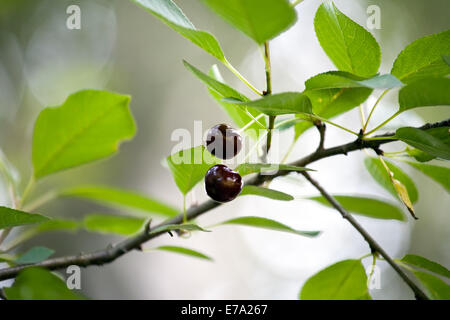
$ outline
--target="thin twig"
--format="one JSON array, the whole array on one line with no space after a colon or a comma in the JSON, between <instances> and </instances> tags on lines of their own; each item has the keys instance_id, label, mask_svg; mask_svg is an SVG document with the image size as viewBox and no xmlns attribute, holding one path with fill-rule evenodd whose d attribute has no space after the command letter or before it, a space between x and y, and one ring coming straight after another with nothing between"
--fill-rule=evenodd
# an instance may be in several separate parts
<instances>
[{"instance_id":1,"label":"thin twig","mask_svg":"<svg viewBox=\"0 0 450 320\"><path fill-rule=\"evenodd\" d=\"M300 173L322 194L322 195L342 216L345 219L359 232L369 245L372 253L378 253L384 258L411 289L414 293L417 299L424 300L429 300L425 293L414 283L392 259L382 247L377 243L375 239L371 237L369 233L357 222L355 218L340 205L324 188L305 171Z\"/></svg>"},{"instance_id":2,"label":"thin twig","mask_svg":"<svg viewBox=\"0 0 450 320\"><path fill-rule=\"evenodd\" d=\"M389 91L391 89L386 89L379 97L376 101L370 112L364 125L362 129L363 133L366 131L368 124L377 106L383 98Z\"/></svg>"}]
</instances>

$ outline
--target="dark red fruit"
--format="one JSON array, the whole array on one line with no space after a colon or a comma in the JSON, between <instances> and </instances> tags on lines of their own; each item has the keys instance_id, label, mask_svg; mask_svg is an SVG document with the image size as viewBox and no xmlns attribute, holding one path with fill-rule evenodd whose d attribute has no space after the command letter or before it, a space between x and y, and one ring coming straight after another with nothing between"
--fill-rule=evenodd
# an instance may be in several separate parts
<instances>
[{"instance_id":1,"label":"dark red fruit","mask_svg":"<svg viewBox=\"0 0 450 320\"><path fill-rule=\"evenodd\" d=\"M209 152L215 156L222 159L230 159L236 156L240 151L242 147L242 139L239 133L234 129L226 124L220 124L211 128L208 133L206 141L206 146Z\"/></svg>"},{"instance_id":2,"label":"dark red fruit","mask_svg":"<svg viewBox=\"0 0 450 320\"><path fill-rule=\"evenodd\" d=\"M224 165L216 165L209 169L205 176L205 186L207 194L214 200L218 202L227 202L231 201L237 197L242 190L243 184L241 176L236 172Z\"/></svg>"}]
</instances>

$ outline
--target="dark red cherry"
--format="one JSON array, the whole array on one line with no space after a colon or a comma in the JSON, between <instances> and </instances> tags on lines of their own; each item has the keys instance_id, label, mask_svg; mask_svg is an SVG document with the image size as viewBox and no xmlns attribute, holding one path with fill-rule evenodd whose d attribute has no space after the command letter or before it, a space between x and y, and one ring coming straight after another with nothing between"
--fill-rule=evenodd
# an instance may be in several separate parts
<instances>
[{"instance_id":1,"label":"dark red cherry","mask_svg":"<svg viewBox=\"0 0 450 320\"><path fill-rule=\"evenodd\" d=\"M207 194L214 200L218 202L227 202L231 201L237 197L241 191L243 186L243 182L241 176L236 172L224 165L215 165L209 169L205 176L205 186Z\"/></svg>"},{"instance_id":2,"label":"dark red cherry","mask_svg":"<svg viewBox=\"0 0 450 320\"><path fill-rule=\"evenodd\" d=\"M221 159L230 159L236 156L240 151L242 147L242 139L238 131L234 129L226 124L220 124L211 128L208 133L206 141L206 146L209 152L215 156Z\"/></svg>"}]
</instances>

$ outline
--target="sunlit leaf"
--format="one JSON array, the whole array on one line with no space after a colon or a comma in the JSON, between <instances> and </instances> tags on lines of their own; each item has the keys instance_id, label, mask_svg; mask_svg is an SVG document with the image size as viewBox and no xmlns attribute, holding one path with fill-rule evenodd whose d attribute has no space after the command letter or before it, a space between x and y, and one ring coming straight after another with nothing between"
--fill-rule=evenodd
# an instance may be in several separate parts
<instances>
[{"instance_id":1,"label":"sunlit leaf","mask_svg":"<svg viewBox=\"0 0 450 320\"><path fill-rule=\"evenodd\" d=\"M250 100L245 96L225 83L216 65L210 71L209 76L185 61L184 60L185 67L190 71L207 86L212 97L223 107L225 111L236 124L241 128L245 126L256 117L262 113L252 108L248 108L248 111L252 116L245 112L245 107L239 106L222 101L223 98L228 97L232 97L244 101ZM257 137L261 128L261 126L256 122L249 126L247 130L253 130L256 134L251 137ZM264 118L259 118L259 121L264 127L266 122Z\"/></svg>"},{"instance_id":2,"label":"sunlit leaf","mask_svg":"<svg viewBox=\"0 0 450 320\"><path fill-rule=\"evenodd\" d=\"M450 105L450 78L430 78L413 82L402 88L399 93L399 103L400 107L398 111L403 112L417 107Z\"/></svg>"},{"instance_id":3,"label":"sunlit leaf","mask_svg":"<svg viewBox=\"0 0 450 320\"><path fill-rule=\"evenodd\" d=\"M0 206L0 229L8 228L18 226L41 223L50 220L46 217L38 214L33 214L5 207Z\"/></svg>"},{"instance_id":4,"label":"sunlit leaf","mask_svg":"<svg viewBox=\"0 0 450 320\"><path fill-rule=\"evenodd\" d=\"M395 76L388 74L380 75L376 75L370 78L360 77L344 71L331 71L319 74L309 79L305 83L306 90L319 90L323 89L346 88L360 88L362 87L374 89L389 89L402 86L402 83Z\"/></svg>"},{"instance_id":5,"label":"sunlit leaf","mask_svg":"<svg viewBox=\"0 0 450 320\"><path fill-rule=\"evenodd\" d=\"M398 195L400 199L405 205L413 217L413 218L418 219L415 214L415 211L412 202L411 202L407 188L399 180L392 177L391 180Z\"/></svg>"},{"instance_id":6,"label":"sunlit leaf","mask_svg":"<svg viewBox=\"0 0 450 320\"><path fill-rule=\"evenodd\" d=\"M403 82L408 83L414 81L432 77L441 77L450 74L450 66L446 64L442 58L442 55L450 55L450 30L448 30L440 33L431 35L418 39L410 44L399 54L394 63L391 73Z\"/></svg>"},{"instance_id":7,"label":"sunlit leaf","mask_svg":"<svg viewBox=\"0 0 450 320\"><path fill-rule=\"evenodd\" d=\"M171 252L189 256L201 259L210 260L210 261L214 260L210 257L202 253L195 250L183 247L175 246L160 246L151 250L158 250Z\"/></svg>"},{"instance_id":8,"label":"sunlit leaf","mask_svg":"<svg viewBox=\"0 0 450 320\"><path fill-rule=\"evenodd\" d=\"M53 219L48 221L47 221L38 225L38 226L34 227L39 233L55 231L59 231L74 232L78 230L81 224L77 221L71 220Z\"/></svg>"},{"instance_id":9,"label":"sunlit leaf","mask_svg":"<svg viewBox=\"0 0 450 320\"><path fill-rule=\"evenodd\" d=\"M360 260L344 260L328 267L318 272L306 281L300 293L300 300L350 300L371 299L368 293L367 282L367 277L363 266Z\"/></svg>"},{"instance_id":10,"label":"sunlit leaf","mask_svg":"<svg viewBox=\"0 0 450 320\"><path fill-rule=\"evenodd\" d=\"M314 237L318 236L322 232L318 231L302 231L294 229L281 223L274 220L269 219L260 217L252 216L242 217L234 218L220 223L217 225L237 225L253 227L284 232L291 233L303 236Z\"/></svg>"},{"instance_id":11,"label":"sunlit leaf","mask_svg":"<svg viewBox=\"0 0 450 320\"><path fill-rule=\"evenodd\" d=\"M406 162L432 179L437 182L446 189L446 191L450 193L450 168L432 165L413 162Z\"/></svg>"},{"instance_id":12,"label":"sunlit leaf","mask_svg":"<svg viewBox=\"0 0 450 320\"><path fill-rule=\"evenodd\" d=\"M192 22L188 19L177 5L172 0L131 0L133 1L148 11L174 30L207 52L221 61L224 62L226 61L224 54L217 40L212 35L207 32L196 29Z\"/></svg>"},{"instance_id":13,"label":"sunlit leaf","mask_svg":"<svg viewBox=\"0 0 450 320\"><path fill-rule=\"evenodd\" d=\"M265 114L273 116L288 114L312 114L312 106L310 100L305 94L296 92L285 92L283 93L275 94L264 97L264 98L252 101L241 101L232 97L227 97L222 100L225 102L254 108Z\"/></svg>"},{"instance_id":14,"label":"sunlit leaf","mask_svg":"<svg viewBox=\"0 0 450 320\"><path fill-rule=\"evenodd\" d=\"M186 61L183 61L185 67L210 88L225 97L229 97L237 99L244 101L248 101L248 98L234 89L228 85L222 82L215 79L204 73Z\"/></svg>"},{"instance_id":15,"label":"sunlit leaf","mask_svg":"<svg viewBox=\"0 0 450 320\"><path fill-rule=\"evenodd\" d=\"M414 271L414 274L417 278L422 284L425 288L429 296L434 300L450 300L450 286L445 282L439 278L433 275L419 271Z\"/></svg>"},{"instance_id":16,"label":"sunlit leaf","mask_svg":"<svg viewBox=\"0 0 450 320\"><path fill-rule=\"evenodd\" d=\"M339 70L349 72L359 76L369 77L376 74L380 65L381 53L379 45L373 36L369 32L338 10L332 2L327 1L320 6L317 11L315 16L314 23L316 34L321 46L328 56Z\"/></svg>"},{"instance_id":17,"label":"sunlit leaf","mask_svg":"<svg viewBox=\"0 0 450 320\"><path fill-rule=\"evenodd\" d=\"M450 271L445 267L435 262L421 256L410 254L406 254L401 260L401 261L410 265L424 269L446 277L450 279Z\"/></svg>"},{"instance_id":18,"label":"sunlit leaf","mask_svg":"<svg viewBox=\"0 0 450 320\"><path fill-rule=\"evenodd\" d=\"M34 128L32 157L34 169L34 176L38 178L109 156L116 152L121 142L132 138L137 130L129 108L130 97L105 91L89 90L84 90L71 95L61 106L53 108L46 108L40 113Z\"/></svg>"},{"instance_id":19,"label":"sunlit leaf","mask_svg":"<svg viewBox=\"0 0 450 320\"><path fill-rule=\"evenodd\" d=\"M294 23L296 19L296 13L294 9L287 0L229 0L225 1L221 0L203 0L207 5L228 22L236 28L260 44L275 37Z\"/></svg>"},{"instance_id":20,"label":"sunlit leaf","mask_svg":"<svg viewBox=\"0 0 450 320\"><path fill-rule=\"evenodd\" d=\"M44 269L32 267L34 268L27 268L20 272L11 288L4 288L4 291L8 300L78 300L83 299L80 295L69 289L63 280L49 271Z\"/></svg>"},{"instance_id":21,"label":"sunlit leaf","mask_svg":"<svg viewBox=\"0 0 450 320\"><path fill-rule=\"evenodd\" d=\"M450 160L450 145L423 130L411 127L405 127L397 130L395 137L410 145L434 156L445 159Z\"/></svg>"},{"instance_id":22,"label":"sunlit leaf","mask_svg":"<svg viewBox=\"0 0 450 320\"><path fill-rule=\"evenodd\" d=\"M378 219L392 219L396 220L405 221L406 218L402 211L397 207L387 202L376 199L366 197L356 196L334 195L333 196L347 211L352 212L356 214ZM326 199L321 196L308 198L318 202L329 207L331 207L330 203Z\"/></svg>"},{"instance_id":23,"label":"sunlit leaf","mask_svg":"<svg viewBox=\"0 0 450 320\"><path fill-rule=\"evenodd\" d=\"M439 127L423 130L427 133L431 135L445 144L450 146L450 126L446 126L442 127ZM432 155L421 150L416 148L409 148L405 149L409 156L413 157L416 160L420 162L427 162L436 158L436 156Z\"/></svg>"},{"instance_id":24,"label":"sunlit leaf","mask_svg":"<svg viewBox=\"0 0 450 320\"><path fill-rule=\"evenodd\" d=\"M379 159L370 157L369 157L364 160L365 167L368 171L375 181L382 187L395 197L399 199L399 197L390 177L389 174ZM410 199L414 204L418 199L418 192L416 187L414 183L411 178L399 168L390 162L386 160L384 160L389 169L393 174L394 178L398 180L407 188Z\"/></svg>"},{"instance_id":25,"label":"sunlit leaf","mask_svg":"<svg viewBox=\"0 0 450 320\"><path fill-rule=\"evenodd\" d=\"M132 191L117 189L109 187L97 186L81 186L62 191L61 195L71 197L85 198L93 201L113 207L122 206L140 210L151 213L155 213L170 217L176 216L181 211L160 201Z\"/></svg>"},{"instance_id":26,"label":"sunlit leaf","mask_svg":"<svg viewBox=\"0 0 450 320\"><path fill-rule=\"evenodd\" d=\"M108 234L115 234L127 236L132 235L138 232L142 229L144 225L146 220L137 218L117 216L107 215L94 214L90 214L85 217L83 221L83 225L86 230L93 232Z\"/></svg>"},{"instance_id":27,"label":"sunlit leaf","mask_svg":"<svg viewBox=\"0 0 450 320\"><path fill-rule=\"evenodd\" d=\"M56 219L52 219L30 227L23 231L16 237L8 243L8 246L14 247L38 235L49 232L55 232L60 231L64 232L73 233L77 231L81 227L81 223L79 221L69 220Z\"/></svg>"},{"instance_id":28,"label":"sunlit leaf","mask_svg":"<svg viewBox=\"0 0 450 320\"><path fill-rule=\"evenodd\" d=\"M221 161L207 152L204 146L200 146L189 149L180 151L167 158L167 162L174 178L176 184L181 192L185 195L199 182L204 179L206 172L213 166L220 163Z\"/></svg>"}]
</instances>

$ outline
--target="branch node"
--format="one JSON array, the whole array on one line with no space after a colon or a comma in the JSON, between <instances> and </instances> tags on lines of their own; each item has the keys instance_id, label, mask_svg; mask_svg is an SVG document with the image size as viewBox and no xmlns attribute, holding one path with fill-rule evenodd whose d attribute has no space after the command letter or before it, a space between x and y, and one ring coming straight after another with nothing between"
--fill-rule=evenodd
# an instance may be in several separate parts
<instances>
[{"instance_id":1,"label":"branch node","mask_svg":"<svg viewBox=\"0 0 450 320\"><path fill-rule=\"evenodd\" d=\"M325 135L326 129L326 125L320 121L315 121L314 124L318 130L319 132L320 138L318 147L316 150L316 152L320 152L324 150Z\"/></svg>"},{"instance_id":2,"label":"branch node","mask_svg":"<svg viewBox=\"0 0 450 320\"><path fill-rule=\"evenodd\" d=\"M146 232L144 233L148 235L150 233L151 229L151 225L152 219L150 218L146 224L145 227L144 231Z\"/></svg>"},{"instance_id":3,"label":"branch node","mask_svg":"<svg viewBox=\"0 0 450 320\"><path fill-rule=\"evenodd\" d=\"M380 156L384 156L384 151L382 150L378 147L374 147L372 148L376 154Z\"/></svg>"}]
</instances>

